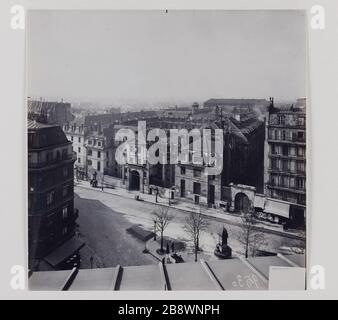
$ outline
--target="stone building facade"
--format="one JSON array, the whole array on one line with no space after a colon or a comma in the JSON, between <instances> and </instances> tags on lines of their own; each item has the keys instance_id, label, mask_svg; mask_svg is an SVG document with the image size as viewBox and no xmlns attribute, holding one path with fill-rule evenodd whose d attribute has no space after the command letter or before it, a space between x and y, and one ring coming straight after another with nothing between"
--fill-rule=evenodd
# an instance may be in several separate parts
<instances>
[{"instance_id":1,"label":"stone building facade","mask_svg":"<svg viewBox=\"0 0 338 320\"><path fill-rule=\"evenodd\" d=\"M67 139L60 126L40 123L28 119L28 220L29 252L29 268L34 269L37 263L48 253L74 235L76 225L77 211L74 207L73 178L73 167L75 160L71 142Z\"/></svg>"},{"instance_id":2,"label":"stone building facade","mask_svg":"<svg viewBox=\"0 0 338 320\"><path fill-rule=\"evenodd\" d=\"M278 109L274 107L273 100L271 100L271 104L268 110L266 118L265 164L265 172L264 176L265 188L265 194L269 197L282 200L290 203L290 218L294 225L298 226L305 224L306 207L306 107L303 99L298 101L296 106Z\"/></svg>"},{"instance_id":3,"label":"stone building facade","mask_svg":"<svg viewBox=\"0 0 338 320\"><path fill-rule=\"evenodd\" d=\"M63 125L63 131L64 131L68 140L72 142L73 150L76 154L75 168L77 177L81 179L87 179L91 173L99 167L99 172L103 173L106 167L106 153L105 149L108 144L108 140L110 140L110 135L109 131L105 137L106 129L119 121L119 115L114 113L103 114L83 116ZM97 165L99 161L101 165ZM88 156L88 150L90 150Z\"/></svg>"},{"instance_id":4,"label":"stone building facade","mask_svg":"<svg viewBox=\"0 0 338 320\"><path fill-rule=\"evenodd\" d=\"M222 184L221 179L221 175L207 175L205 172L205 167L201 165L186 164L188 165L179 164L176 168L175 177L176 194L179 198L189 200L196 204L210 207L214 207L218 205L221 200L221 190Z\"/></svg>"}]
</instances>

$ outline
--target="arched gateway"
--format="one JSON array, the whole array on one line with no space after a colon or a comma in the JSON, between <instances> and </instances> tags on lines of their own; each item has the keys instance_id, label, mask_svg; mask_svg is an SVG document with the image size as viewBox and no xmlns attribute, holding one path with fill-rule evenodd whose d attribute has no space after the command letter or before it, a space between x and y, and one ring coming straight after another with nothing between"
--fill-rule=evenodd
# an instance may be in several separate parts
<instances>
[{"instance_id":1,"label":"arched gateway","mask_svg":"<svg viewBox=\"0 0 338 320\"><path fill-rule=\"evenodd\" d=\"M129 180L130 178L129 185L129 190L135 190L139 191L140 189L140 175L138 171L134 170L133 169L130 173Z\"/></svg>"},{"instance_id":2,"label":"arched gateway","mask_svg":"<svg viewBox=\"0 0 338 320\"><path fill-rule=\"evenodd\" d=\"M246 213L249 212L250 206L250 201L248 197L245 193L240 192L236 194L235 199L235 211L238 212L242 212Z\"/></svg>"}]
</instances>

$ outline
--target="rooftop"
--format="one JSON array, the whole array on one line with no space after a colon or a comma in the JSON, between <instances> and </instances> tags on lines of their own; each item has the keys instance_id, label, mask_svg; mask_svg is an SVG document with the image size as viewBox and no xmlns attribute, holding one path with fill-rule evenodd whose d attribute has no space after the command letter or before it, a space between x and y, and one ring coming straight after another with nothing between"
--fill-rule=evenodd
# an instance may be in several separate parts
<instances>
[{"instance_id":1,"label":"rooftop","mask_svg":"<svg viewBox=\"0 0 338 320\"><path fill-rule=\"evenodd\" d=\"M35 120L28 119L27 124L27 128L30 130L38 130L47 128L58 127L58 125L56 124L50 124L39 122Z\"/></svg>"},{"instance_id":2,"label":"rooftop","mask_svg":"<svg viewBox=\"0 0 338 320\"><path fill-rule=\"evenodd\" d=\"M68 143L70 143L67 138L62 129L59 125L53 125L42 123L32 120L28 119L28 149L37 149L54 146L55 145L62 145Z\"/></svg>"},{"instance_id":3,"label":"rooftop","mask_svg":"<svg viewBox=\"0 0 338 320\"><path fill-rule=\"evenodd\" d=\"M246 259L235 258L226 260L220 260L208 261L201 260L197 263L192 262L172 264L165 264L125 267L117 266L113 268L91 269L76 269L65 271L41 271L32 273L29 279L29 290L36 290L155 290L267 290L269 287L270 267L294 267L305 268L305 255L282 255L280 254L276 256L258 257Z\"/></svg>"},{"instance_id":4,"label":"rooftop","mask_svg":"<svg viewBox=\"0 0 338 320\"><path fill-rule=\"evenodd\" d=\"M57 108L63 107L64 108L70 108L70 103L63 102L43 101L32 100L28 100L28 112L36 113L45 112L50 110L54 110Z\"/></svg>"},{"instance_id":5,"label":"rooftop","mask_svg":"<svg viewBox=\"0 0 338 320\"><path fill-rule=\"evenodd\" d=\"M227 99L219 98L221 99L213 98L204 102L204 104L215 105L230 105L234 106L247 105L253 105L260 104L267 105L268 103L269 102L265 99L241 99L243 98L238 99L230 98L231 99Z\"/></svg>"}]
</instances>

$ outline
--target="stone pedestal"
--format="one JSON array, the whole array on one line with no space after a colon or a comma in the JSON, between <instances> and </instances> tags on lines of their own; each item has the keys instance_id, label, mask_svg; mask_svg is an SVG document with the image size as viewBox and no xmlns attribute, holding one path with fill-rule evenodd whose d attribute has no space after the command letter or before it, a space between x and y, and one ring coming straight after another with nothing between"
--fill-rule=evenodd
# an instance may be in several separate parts
<instances>
[{"instance_id":1,"label":"stone pedestal","mask_svg":"<svg viewBox=\"0 0 338 320\"><path fill-rule=\"evenodd\" d=\"M222 235L222 239L221 243L217 244L215 250L214 249L214 254L218 257L222 259L230 259L232 256L232 251L231 247L227 245L228 235L228 233L224 226L223 228Z\"/></svg>"},{"instance_id":2,"label":"stone pedestal","mask_svg":"<svg viewBox=\"0 0 338 320\"><path fill-rule=\"evenodd\" d=\"M226 245L224 245L218 244L217 246L216 244L216 249L214 250L214 254L218 257L222 259L230 259L232 256L232 250L230 246Z\"/></svg>"}]
</instances>

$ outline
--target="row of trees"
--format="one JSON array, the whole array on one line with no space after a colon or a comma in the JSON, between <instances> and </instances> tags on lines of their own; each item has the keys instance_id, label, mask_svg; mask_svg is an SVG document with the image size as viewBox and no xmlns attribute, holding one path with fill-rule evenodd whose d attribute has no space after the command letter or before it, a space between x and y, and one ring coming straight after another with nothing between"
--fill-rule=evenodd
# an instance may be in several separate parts
<instances>
[{"instance_id":1,"label":"row of trees","mask_svg":"<svg viewBox=\"0 0 338 320\"><path fill-rule=\"evenodd\" d=\"M187 234L189 239L193 245L193 249L195 257L195 261L197 261L198 251L200 250L199 245L200 236L202 231L206 230L208 226L208 222L203 214L199 213L192 213L186 218L186 222L183 227ZM154 225L157 230L153 230L156 232L159 231L160 235L160 250L163 254L165 252L164 247L164 232L174 217L173 215L169 213L169 207L161 207L153 213L153 217Z\"/></svg>"},{"instance_id":2,"label":"row of trees","mask_svg":"<svg viewBox=\"0 0 338 320\"><path fill-rule=\"evenodd\" d=\"M256 215L254 209L248 211L248 213L242 214L242 222L239 226L239 231L235 236L243 248L243 252L246 258L257 255L258 250L265 244L265 240L264 233L255 229L256 219ZM192 244L196 263L198 257L201 233L208 229L209 223L207 217L202 214L201 210L197 213L192 213L187 217L183 228ZM165 252L164 245L164 233L170 223L175 218L169 211L169 207L159 207L158 210L153 213L153 218L155 229L155 235L158 230L160 234L160 250L163 254Z\"/></svg>"}]
</instances>

